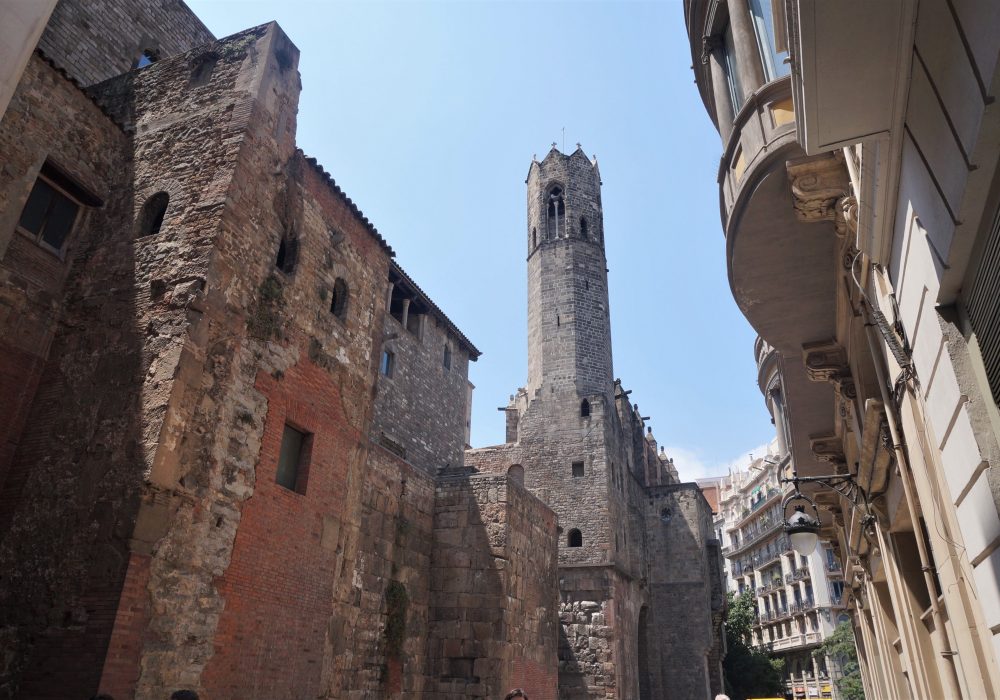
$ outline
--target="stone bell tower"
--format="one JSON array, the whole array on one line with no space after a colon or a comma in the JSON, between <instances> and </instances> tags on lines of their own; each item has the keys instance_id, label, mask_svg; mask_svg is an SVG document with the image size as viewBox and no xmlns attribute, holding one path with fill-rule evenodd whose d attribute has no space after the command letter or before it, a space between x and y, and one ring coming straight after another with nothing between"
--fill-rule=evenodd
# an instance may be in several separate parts
<instances>
[{"instance_id":1,"label":"stone bell tower","mask_svg":"<svg viewBox=\"0 0 1000 700\"><path fill-rule=\"evenodd\" d=\"M553 147L543 160L531 162L527 182L528 240L528 398L534 397L539 391L579 400L595 395L610 396L613 379L609 308L599 170L596 161L589 160L580 147L570 155L563 154Z\"/></svg>"}]
</instances>

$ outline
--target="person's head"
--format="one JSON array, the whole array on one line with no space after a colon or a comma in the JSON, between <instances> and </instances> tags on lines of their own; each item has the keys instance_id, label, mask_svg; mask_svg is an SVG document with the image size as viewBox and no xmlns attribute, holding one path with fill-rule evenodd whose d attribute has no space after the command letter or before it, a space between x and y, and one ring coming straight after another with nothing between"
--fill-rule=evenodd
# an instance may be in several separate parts
<instances>
[{"instance_id":1,"label":"person's head","mask_svg":"<svg viewBox=\"0 0 1000 700\"><path fill-rule=\"evenodd\" d=\"M508 693L504 700L513 700L517 698L521 698L524 700L528 700L527 694L520 688L516 688Z\"/></svg>"},{"instance_id":2,"label":"person's head","mask_svg":"<svg viewBox=\"0 0 1000 700\"><path fill-rule=\"evenodd\" d=\"M715 696L715 700L730 700L729 696L724 694L719 694Z\"/></svg>"},{"instance_id":3,"label":"person's head","mask_svg":"<svg viewBox=\"0 0 1000 700\"><path fill-rule=\"evenodd\" d=\"M194 690L177 690L170 696L170 700L200 700L198 695Z\"/></svg>"}]
</instances>

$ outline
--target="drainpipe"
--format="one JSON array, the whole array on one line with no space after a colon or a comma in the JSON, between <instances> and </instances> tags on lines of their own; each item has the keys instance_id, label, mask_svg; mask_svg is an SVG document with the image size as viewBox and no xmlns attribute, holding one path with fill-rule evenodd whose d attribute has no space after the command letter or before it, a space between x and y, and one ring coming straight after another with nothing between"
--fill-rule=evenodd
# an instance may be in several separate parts
<instances>
[{"instance_id":1,"label":"drainpipe","mask_svg":"<svg viewBox=\"0 0 1000 700\"><path fill-rule=\"evenodd\" d=\"M869 308L865 307L864 316L866 334L883 403L886 409L886 417L893 445L894 454L900 473L910 519L916 529L920 527L919 515L915 507L916 501L915 485L905 453L905 444L901 438L896 418L896 408L894 398L890 396L880 348L875 333L875 325L871 317ZM932 574L932 565L923 534L923 530L919 530L914 534L926 589L929 595L931 611L936 635L940 635L941 649L946 650L950 649L947 633L939 607ZM953 673L938 673L949 697L962 697ZM866 303L870 306L871 302L865 297Z\"/></svg>"}]
</instances>

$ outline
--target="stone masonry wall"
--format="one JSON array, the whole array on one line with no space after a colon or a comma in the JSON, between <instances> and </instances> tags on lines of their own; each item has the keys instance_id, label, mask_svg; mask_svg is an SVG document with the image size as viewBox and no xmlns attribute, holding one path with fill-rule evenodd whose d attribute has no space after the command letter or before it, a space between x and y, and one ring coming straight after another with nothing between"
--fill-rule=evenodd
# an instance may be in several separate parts
<instances>
[{"instance_id":1,"label":"stone masonry wall","mask_svg":"<svg viewBox=\"0 0 1000 700\"><path fill-rule=\"evenodd\" d=\"M719 667L710 667L710 660L718 659L721 645L715 612L721 611L724 605L718 567L710 565L709 557L718 555L718 546L712 546L713 534L710 509L696 484L686 483L649 489L649 501L644 511L651 565L648 574L649 598L649 632L651 643L649 665L652 697L698 697L708 687L718 687Z\"/></svg>"},{"instance_id":2,"label":"stone masonry wall","mask_svg":"<svg viewBox=\"0 0 1000 700\"><path fill-rule=\"evenodd\" d=\"M712 590L705 545L710 512L703 502L690 507L677 522L690 521L695 545L690 551L674 542L669 552L662 542L662 520L649 514L659 490L678 481L671 460L657 452L656 440L618 380L613 380L599 174L580 149L568 157L553 149L542 162L532 162L528 179L528 323L529 379L507 407L507 444L466 451L466 466L492 473L523 472L524 485L553 509L559 520L560 611L559 678L560 699L702 697L710 687L706 664L711 649L718 650L708 591ZM548 221L549 195L554 184L562 189L567 213L557 233ZM665 606L652 599L651 581L662 587L665 576L681 595ZM662 682L663 659L671 659L679 678L676 688ZM698 629L694 637L687 638L687 627Z\"/></svg>"},{"instance_id":3,"label":"stone masonry wall","mask_svg":"<svg viewBox=\"0 0 1000 700\"><path fill-rule=\"evenodd\" d=\"M418 696L425 691L429 627L430 577L434 500L434 481L383 448L371 446L362 493L362 509L358 535L358 555L351 577L351 596L330 620L326 665L328 697L404 698ZM404 592L407 603L401 612L389 609L390 589ZM401 621L400 638L395 644L389 639Z\"/></svg>"},{"instance_id":4,"label":"stone masonry wall","mask_svg":"<svg viewBox=\"0 0 1000 700\"><path fill-rule=\"evenodd\" d=\"M600 190L600 176L596 166L579 149L568 157L553 148L542 162L532 162L528 176L528 396L533 399L544 383L547 391L573 390L580 397L609 393L613 376L606 266ZM565 222L558 232L548 231L547 220L548 196L553 186L562 187L565 206Z\"/></svg>"},{"instance_id":5,"label":"stone masonry wall","mask_svg":"<svg viewBox=\"0 0 1000 700\"><path fill-rule=\"evenodd\" d=\"M88 86L129 71L142 51L149 48L160 60L214 41L213 35L182 0L131 0L126 3L113 0L60 0L53 12L39 43L39 48L82 85Z\"/></svg>"},{"instance_id":6,"label":"stone masonry wall","mask_svg":"<svg viewBox=\"0 0 1000 700\"><path fill-rule=\"evenodd\" d=\"M503 560L494 564L503 564L506 576L506 605L505 616L509 653L504 658L503 678L507 689L522 687L532 699L556 700L558 692L558 572L557 563L558 535L555 515L547 506L513 479L508 478L506 486L508 527L507 532L507 550Z\"/></svg>"},{"instance_id":7,"label":"stone masonry wall","mask_svg":"<svg viewBox=\"0 0 1000 700\"><path fill-rule=\"evenodd\" d=\"M551 511L506 476L475 475L465 471L438 479L431 578L432 600L430 619L430 691L425 697L435 700L502 697L514 686L524 687L530 697L555 698L556 602L555 518Z\"/></svg>"},{"instance_id":8,"label":"stone masonry wall","mask_svg":"<svg viewBox=\"0 0 1000 700\"><path fill-rule=\"evenodd\" d=\"M461 466L463 458L466 406L469 397L468 388L469 352L456 340L446 325L431 312L424 317L420 337L407 331L395 317L385 312L382 327L385 341L381 348L394 353L394 366L391 378L380 373L378 380L371 440L378 443L386 437L393 444L402 447L407 461L432 476L441 468ZM451 349L451 367L445 369L443 361L445 345Z\"/></svg>"},{"instance_id":9,"label":"stone masonry wall","mask_svg":"<svg viewBox=\"0 0 1000 700\"><path fill-rule=\"evenodd\" d=\"M137 381L143 370L139 353L142 333L135 325L135 259L121 223L130 219L129 138L84 93L36 55L29 62L0 127L0 266L0 511L0 697L11 697L21 685L32 688L31 697L54 697L52 683L39 661L53 664L70 684L95 687L115 612L113 607L125 572L125 543L142 472L134 441L140 430ZM25 202L45 159L63 168L78 184L104 200L101 208L84 207L60 257L15 229Z\"/></svg>"}]
</instances>

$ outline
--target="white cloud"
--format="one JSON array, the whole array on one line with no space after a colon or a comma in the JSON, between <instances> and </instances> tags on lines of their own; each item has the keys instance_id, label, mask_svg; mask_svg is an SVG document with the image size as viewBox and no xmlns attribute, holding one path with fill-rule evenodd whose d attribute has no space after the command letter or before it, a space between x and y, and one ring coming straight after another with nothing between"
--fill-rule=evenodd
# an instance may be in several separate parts
<instances>
[{"instance_id":1,"label":"white cloud","mask_svg":"<svg viewBox=\"0 0 1000 700\"><path fill-rule=\"evenodd\" d=\"M665 445L664 449L667 455L673 459L681 481L686 482L704 478L727 475L730 470L747 469L751 461L750 454L757 458L768 454L773 451L771 443L764 443L748 449L729 460L716 461L705 458L702 450L678 446Z\"/></svg>"}]
</instances>

